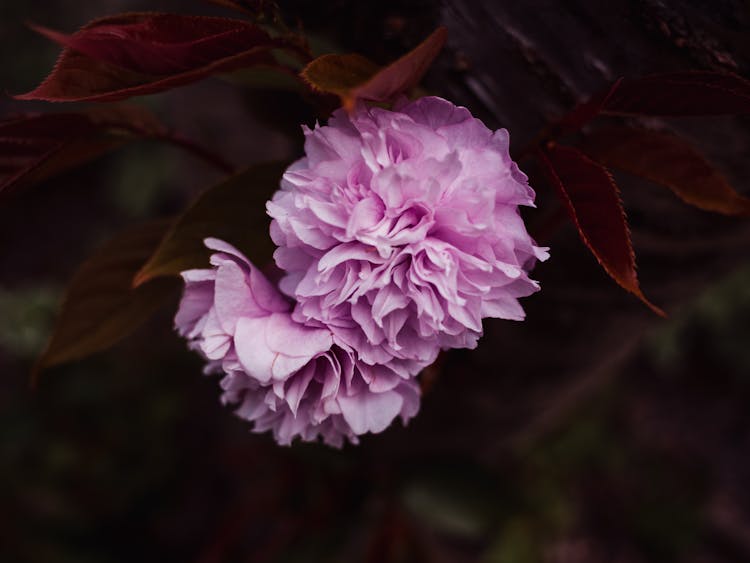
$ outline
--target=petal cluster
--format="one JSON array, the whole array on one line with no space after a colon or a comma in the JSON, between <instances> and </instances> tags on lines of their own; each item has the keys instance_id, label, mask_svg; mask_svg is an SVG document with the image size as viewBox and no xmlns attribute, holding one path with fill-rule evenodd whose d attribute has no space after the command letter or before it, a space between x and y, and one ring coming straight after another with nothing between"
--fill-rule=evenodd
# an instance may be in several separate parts
<instances>
[{"instance_id":1,"label":"petal cluster","mask_svg":"<svg viewBox=\"0 0 750 563\"><path fill-rule=\"evenodd\" d=\"M401 377L384 365L373 366L362 363L352 349L335 344L330 329L303 325L292 318L292 305L242 253L227 243L216 239L206 239L206 245L215 252L211 258L212 268L183 271L185 290L175 321L178 331L207 361L207 371L225 373L221 383L224 402L238 405L237 414L251 422L256 432L272 431L278 443L289 444L296 436L308 442L320 438L330 445L341 446L346 439L356 444L358 434L382 431L399 415L405 423L419 409L419 389L415 380Z\"/></svg>"},{"instance_id":2,"label":"petal cluster","mask_svg":"<svg viewBox=\"0 0 750 563\"><path fill-rule=\"evenodd\" d=\"M305 130L305 157L290 166L267 209L272 219L271 236L278 248L273 256L282 275L277 288L237 250L221 240L207 239L206 244L213 252L210 268L184 271L185 291L175 323L178 330L207 361L207 371L222 373L223 401L237 405L238 415L252 422L255 432L272 431L278 443L289 444L296 437L339 446L367 432L381 432L398 416L405 424L418 411L420 395L416 375L446 349L476 347L485 317L521 320L525 313L517 300L540 289L528 274L537 260L547 259L547 250L537 246L526 231L518 206L533 206L534 192L510 156L507 130L491 131L465 109L440 98L428 97L400 103L392 110L360 105L351 115L339 110L326 125Z\"/></svg>"},{"instance_id":3,"label":"petal cluster","mask_svg":"<svg viewBox=\"0 0 750 563\"><path fill-rule=\"evenodd\" d=\"M493 132L463 108L437 97L425 97L390 110L360 106L352 116L337 111L326 126L306 130L305 157L290 167L283 177L281 189L267 207L272 218L271 235L277 245L276 264L286 272L280 288L297 302L295 319L331 328L336 340L352 347L366 364L386 364L402 375L413 375L434 360L441 349L474 347L482 333L483 317L521 320L525 315L517 299L538 291L538 284L527 275L536 260L547 258L547 251L534 245L519 214L519 205L533 206L534 192L510 156L508 133L503 129Z\"/></svg>"}]
</instances>

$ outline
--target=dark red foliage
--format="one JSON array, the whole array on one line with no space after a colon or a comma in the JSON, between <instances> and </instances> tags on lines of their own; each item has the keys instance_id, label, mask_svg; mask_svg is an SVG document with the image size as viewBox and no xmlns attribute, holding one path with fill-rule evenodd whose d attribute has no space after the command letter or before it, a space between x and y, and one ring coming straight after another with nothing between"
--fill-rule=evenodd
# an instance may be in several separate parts
<instances>
[{"instance_id":1,"label":"dark red foliage","mask_svg":"<svg viewBox=\"0 0 750 563\"><path fill-rule=\"evenodd\" d=\"M0 121L0 198L20 188L32 185L92 160L111 150L139 138L147 138L170 143L187 151L224 172L232 172L233 166L221 157L170 131L149 112L142 107L120 104L92 108L79 112L26 115Z\"/></svg>"},{"instance_id":2,"label":"dark red foliage","mask_svg":"<svg viewBox=\"0 0 750 563\"><path fill-rule=\"evenodd\" d=\"M70 36L36 26L37 31L65 47L51 74L35 89L16 98L23 100L70 101L115 101L174 88L215 74L258 65L279 67L271 51L275 49L295 49L287 40L272 37L261 28L247 21L225 18L149 13L131 13L97 19Z\"/></svg>"},{"instance_id":3,"label":"dark red foliage","mask_svg":"<svg viewBox=\"0 0 750 563\"><path fill-rule=\"evenodd\" d=\"M13 119L0 123L0 193L4 192L13 184L21 180L24 176L32 173L43 162L58 150L63 141L59 137L59 131L74 132L85 134L92 128L90 122L79 114L62 114L51 116L41 116Z\"/></svg>"},{"instance_id":4,"label":"dark red foliage","mask_svg":"<svg viewBox=\"0 0 750 563\"><path fill-rule=\"evenodd\" d=\"M267 0L205 0L210 3L217 5L239 12L254 16L259 15L263 15L267 9L275 9L276 7L274 2Z\"/></svg>"},{"instance_id":5,"label":"dark red foliage","mask_svg":"<svg viewBox=\"0 0 750 563\"><path fill-rule=\"evenodd\" d=\"M619 285L639 298L656 313L663 316L663 311L648 301L641 291L636 272L635 257L625 214L616 183L607 169L593 161L577 149L550 143L547 147L538 151L537 155L548 179L559 195L584 244L589 248L604 269Z\"/></svg>"},{"instance_id":6,"label":"dark red foliage","mask_svg":"<svg viewBox=\"0 0 750 563\"><path fill-rule=\"evenodd\" d=\"M106 129L122 127L122 123L104 120L103 116L96 118L86 113L54 114L27 116L5 121L0 123L0 196L6 195L17 188L35 183L60 172L92 159L124 142L126 137L107 137Z\"/></svg>"},{"instance_id":7,"label":"dark red foliage","mask_svg":"<svg viewBox=\"0 0 750 563\"><path fill-rule=\"evenodd\" d=\"M720 172L686 141L670 133L627 127L609 127L596 132L587 138L585 149L587 153L601 163L641 177L668 188L686 203L705 210L731 215L750 216L750 198L740 195Z\"/></svg>"},{"instance_id":8,"label":"dark red foliage","mask_svg":"<svg viewBox=\"0 0 750 563\"><path fill-rule=\"evenodd\" d=\"M88 356L109 347L129 334L144 322L178 290L179 284L176 279L160 279L133 289L131 283L132 277L150 255L171 224L169 220L155 220L144 225L138 225L120 233L109 241L83 263L69 285L55 328L46 348L34 368L33 378L44 368Z\"/></svg>"},{"instance_id":9,"label":"dark red foliage","mask_svg":"<svg viewBox=\"0 0 750 563\"><path fill-rule=\"evenodd\" d=\"M606 90L595 95L586 101L580 104L556 123L553 127L554 131L561 133L578 131L585 125L600 114L605 105L620 86L622 79L619 79Z\"/></svg>"},{"instance_id":10,"label":"dark red foliage","mask_svg":"<svg viewBox=\"0 0 750 563\"><path fill-rule=\"evenodd\" d=\"M636 79L627 79L620 82L602 106L603 113L623 115L680 116L705 115L726 115L750 113L750 81L734 74L706 71L687 71L652 75Z\"/></svg>"}]
</instances>

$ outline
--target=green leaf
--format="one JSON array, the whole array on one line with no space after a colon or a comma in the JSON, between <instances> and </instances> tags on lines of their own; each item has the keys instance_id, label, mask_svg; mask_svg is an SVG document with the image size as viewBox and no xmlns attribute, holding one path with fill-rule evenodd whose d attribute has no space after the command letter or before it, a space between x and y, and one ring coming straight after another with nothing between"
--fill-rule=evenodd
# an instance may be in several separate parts
<instances>
[{"instance_id":1,"label":"green leaf","mask_svg":"<svg viewBox=\"0 0 750 563\"><path fill-rule=\"evenodd\" d=\"M330 54L315 58L302 72L303 78L315 89L322 92L336 94L341 98L342 104L347 110L352 110L358 99L379 102L391 101L397 95L407 92L416 86L442 48L447 38L447 31L445 27L439 27L413 50L382 69L364 57L354 54L342 55Z\"/></svg>"},{"instance_id":2,"label":"green leaf","mask_svg":"<svg viewBox=\"0 0 750 563\"><path fill-rule=\"evenodd\" d=\"M48 345L35 366L33 377L47 367L82 358L109 347L131 333L151 316L180 287L176 279L155 280L134 289L132 285L132 278L162 238L169 225L169 221L155 221L150 223L128 229L107 242L80 267L69 286L63 303L61 312Z\"/></svg>"},{"instance_id":3,"label":"green leaf","mask_svg":"<svg viewBox=\"0 0 750 563\"><path fill-rule=\"evenodd\" d=\"M153 254L133 278L133 285L139 286L149 280L162 276L174 276L187 269L207 266L210 253L203 244L205 237L214 237L226 240L240 249L256 264L261 265L271 260L274 248L268 232L270 220L266 213L265 204L278 188L286 163L268 163L251 167L226 181L205 191L178 219L166 234Z\"/></svg>"}]
</instances>

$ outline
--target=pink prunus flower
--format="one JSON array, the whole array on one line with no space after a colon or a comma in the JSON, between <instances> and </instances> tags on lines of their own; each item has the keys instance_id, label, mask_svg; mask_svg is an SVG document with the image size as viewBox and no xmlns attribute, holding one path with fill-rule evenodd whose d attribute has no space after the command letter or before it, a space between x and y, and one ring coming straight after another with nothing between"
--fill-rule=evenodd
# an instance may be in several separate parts
<instances>
[{"instance_id":1,"label":"pink prunus flower","mask_svg":"<svg viewBox=\"0 0 750 563\"><path fill-rule=\"evenodd\" d=\"M369 365L360 361L355 351L344 345L335 344L332 332L324 327L306 326L291 318L292 305L241 252L225 242L207 238L206 245L215 252L210 259L212 268L183 271L185 290L175 321L176 329L208 362L206 371L224 373L221 383L224 402L238 405L237 414L253 423L255 432L271 430L279 444L289 444L296 436L307 442L321 438L330 445L341 446L346 438L356 444L358 434L383 431L398 415L405 422L417 413L419 406L419 387L415 379L406 379L384 365Z\"/></svg>"},{"instance_id":2,"label":"pink prunus flower","mask_svg":"<svg viewBox=\"0 0 750 563\"><path fill-rule=\"evenodd\" d=\"M237 414L253 422L254 431L272 430L279 444L289 444L296 437L339 445L367 432L381 432L399 415L404 423L418 411L420 390L415 376L435 359L441 349L476 347L485 317L521 320L525 313L517 300L540 289L528 274L537 260L547 259L546 249L537 246L526 231L518 206L533 206L534 192L509 155L507 130L492 132L466 110L437 97L397 104L393 111L359 105L352 115L336 111L327 126L306 129L305 157L288 167L280 189L266 206L272 218L271 235L278 247L274 259L283 273L278 290L239 251L222 241L207 238L212 268L183 271L186 288L175 322L178 330L208 361L207 371L223 373L223 401L239 405Z\"/></svg>"},{"instance_id":3,"label":"pink prunus flower","mask_svg":"<svg viewBox=\"0 0 750 563\"><path fill-rule=\"evenodd\" d=\"M532 241L519 214L519 206L533 206L534 194L525 176L510 158L508 132L503 129L493 132L466 109L434 96L398 104L393 111L359 105L351 116L339 109L326 125L306 130L305 157L290 166L284 175L281 188L267 207L272 220L271 235L277 245L276 264L287 273L279 285L284 293L297 302L293 317L300 322L330 329L336 343L355 351L361 361L370 365L387 365L402 376L412 376L434 360L441 349L474 347L482 333L483 317L522 320L525 313L517 300L540 289L528 275L536 260L547 259L547 252Z\"/></svg>"}]
</instances>

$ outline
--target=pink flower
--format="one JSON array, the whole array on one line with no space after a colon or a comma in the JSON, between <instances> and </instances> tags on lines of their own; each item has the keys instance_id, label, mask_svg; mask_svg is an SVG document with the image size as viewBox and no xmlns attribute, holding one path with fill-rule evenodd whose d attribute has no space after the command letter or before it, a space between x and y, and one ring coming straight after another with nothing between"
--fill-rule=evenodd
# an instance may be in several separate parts
<instances>
[{"instance_id":1,"label":"pink flower","mask_svg":"<svg viewBox=\"0 0 750 563\"><path fill-rule=\"evenodd\" d=\"M382 431L399 415L405 424L419 409L419 388L416 381L405 379L387 367L363 364L351 348L334 343L333 335L328 328L305 326L291 317L291 304L235 247L216 239L205 239L206 246L215 251L211 258L212 268L184 271L185 289L175 322L178 332L189 340L191 346L208 360L207 372L224 372L222 401L238 405L237 414L253 423L255 432L271 430L279 444L289 444L297 436L306 441L316 440L320 436L328 445L341 446L345 439L357 444L357 435Z\"/></svg>"},{"instance_id":2,"label":"pink flower","mask_svg":"<svg viewBox=\"0 0 750 563\"><path fill-rule=\"evenodd\" d=\"M306 130L305 157L288 167L281 188L267 207L272 218L271 235L278 248L275 254L276 264L287 273L279 285L284 293L297 301L293 317L301 322L331 329L336 343L355 351L364 364L385 364L404 377L412 376L435 359L440 349L474 347L482 333L482 318L524 319L524 311L517 300L540 289L527 274L536 261L547 259L547 250L536 246L526 230L517 206L533 206L534 193L510 156L507 130L491 131L465 109L435 96L402 104L393 111L360 105L351 117L339 109L325 126Z\"/></svg>"},{"instance_id":3,"label":"pink flower","mask_svg":"<svg viewBox=\"0 0 750 563\"><path fill-rule=\"evenodd\" d=\"M326 126L306 131L305 157L290 166L267 210L272 218L271 235L278 248L274 258L284 274L278 291L239 251L219 240L207 238L212 268L182 272L187 286L175 321L178 331L208 360L207 371L222 373L223 401L239 405L237 413L253 423L254 431L272 430L278 442L287 445L297 436L340 446L347 439L356 443L358 434L382 431L399 415L405 424L419 409L419 389L415 375L434 360L441 349L476 347L484 317L521 320L525 314L517 300L540 289L528 274L537 260L547 259L546 249L537 246L526 231L518 206L533 206L534 192L509 155L507 130L490 131L467 111L437 97L398 104L394 111L358 106L352 116L337 111Z\"/></svg>"}]
</instances>

